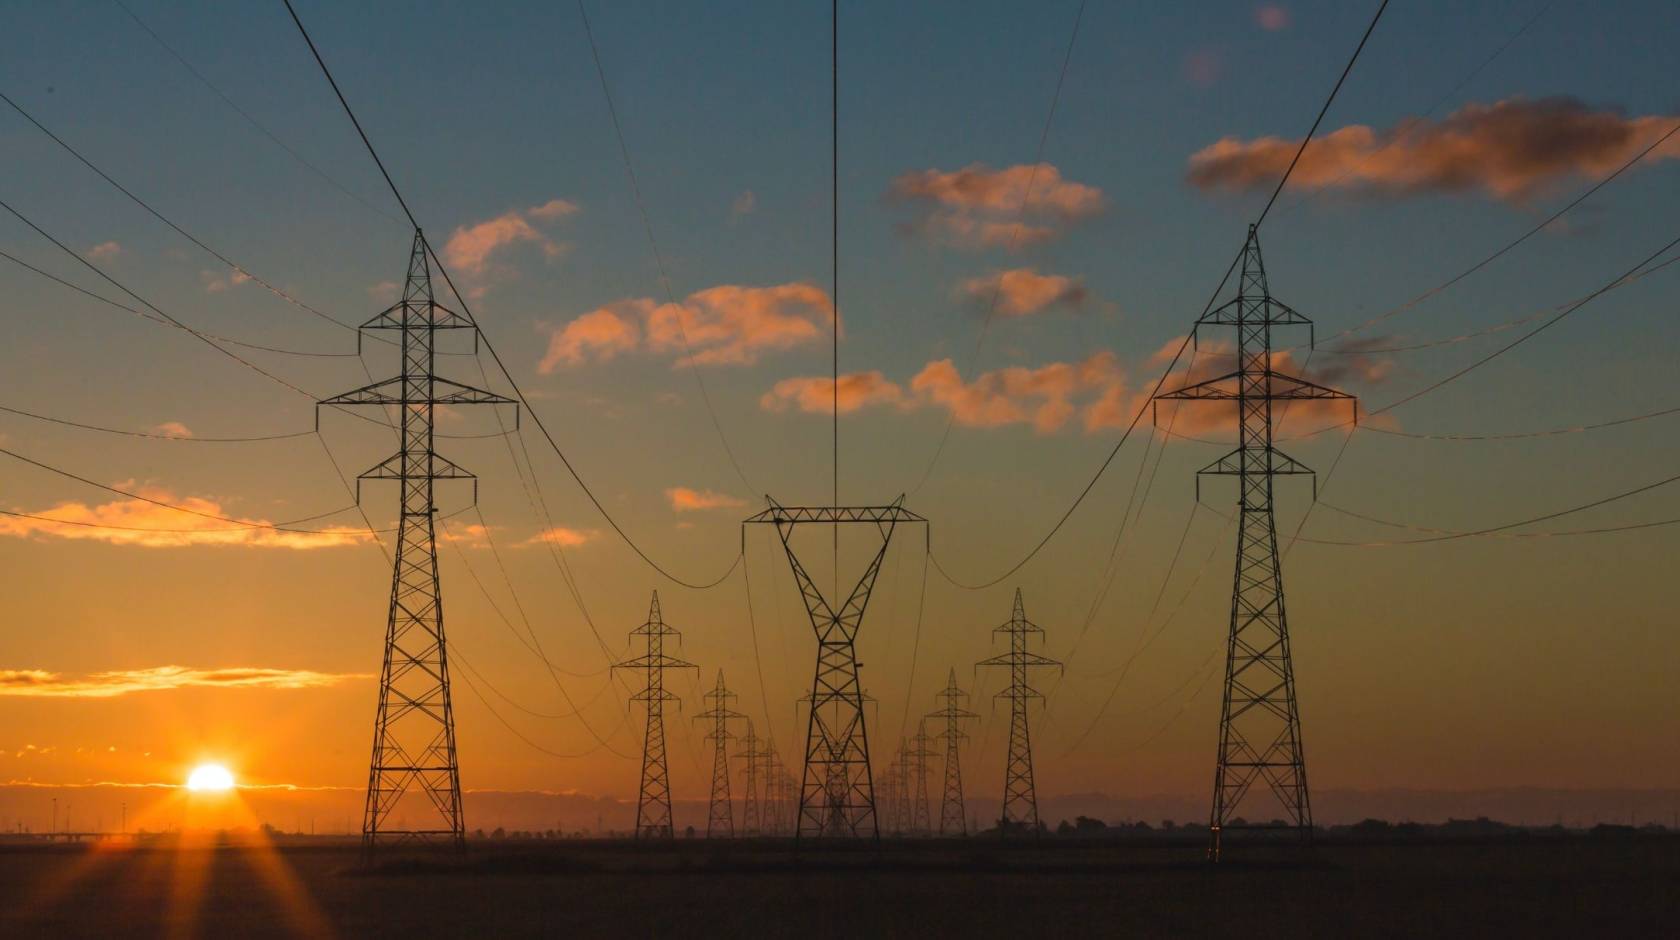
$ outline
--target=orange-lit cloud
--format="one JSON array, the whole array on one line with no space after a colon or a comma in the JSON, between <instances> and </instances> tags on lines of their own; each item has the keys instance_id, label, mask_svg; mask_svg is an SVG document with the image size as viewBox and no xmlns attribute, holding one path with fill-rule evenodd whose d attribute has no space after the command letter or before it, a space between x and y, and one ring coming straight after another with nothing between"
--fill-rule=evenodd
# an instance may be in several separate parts
<instances>
[{"instance_id":1,"label":"orange-lit cloud","mask_svg":"<svg viewBox=\"0 0 1680 940\"><path fill-rule=\"evenodd\" d=\"M194 434L185 424L177 421L167 421L150 427L151 433L177 438L191 438Z\"/></svg>"},{"instance_id":2,"label":"orange-lit cloud","mask_svg":"<svg viewBox=\"0 0 1680 940\"><path fill-rule=\"evenodd\" d=\"M999 271L983 277L966 280L959 288L959 294L983 306L995 307L996 312L1006 316L1026 316L1057 306L1080 307L1087 298L1087 291L1081 279L1058 275L1040 274L1032 267Z\"/></svg>"},{"instance_id":3,"label":"orange-lit cloud","mask_svg":"<svg viewBox=\"0 0 1680 940\"><path fill-rule=\"evenodd\" d=\"M1290 180L1293 187L1322 190L1337 189L1390 196L1427 192L1481 191L1497 199L1519 203L1555 183L1577 176L1595 176L1614 170L1670 129L1680 118L1669 116L1628 117L1613 109L1595 110L1570 97L1537 99L1511 98L1489 105L1469 104L1441 121L1412 119L1380 132L1366 125L1347 126L1314 141L1305 151ZM1268 137L1246 141L1227 137L1190 156L1188 182L1204 190L1241 191L1274 187L1299 147L1299 141ZM1646 160L1680 159L1679 136L1653 152Z\"/></svg>"},{"instance_id":4,"label":"orange-lit cloud","mask_svg":"<svg viewBox=\"0 0 1680 940\"><path fill-rule=\"evenodd\" d=\"M38 697L109 698L135 693L190 688L227 688L312 689L336 685L344 682L375 678L372 674L330 673L257 667L233 667L204 669L173 665L141 669L100 672L74 677L41 670L0 670L0 696Z\"/></svg>"},{"instance_id":5,"label":"orange-lit cloud","mask_svg":"<svg viewBox=\"0 0 1680 940\"><path fill-rule=\"evenodd\" d=\"M1287 8L1275 3L1265 3L1256 7L1254 13L1255 23L1266 31L1279 31L1287 28L1291 25L1292 17Z\"/></svg>"},{"instance_id":6,"label":"orange-lit cloud","mask_svg":"<svg viewBox=\"0 0 1680 940\"><path fill-rule=\"evenodd\" d=\"M577 529L561 526L557 526L542 530L519 544L519 547L529 547L548 542L563 548L569 548L581 546L598 538L601 533L593 529Z\"/></svg>"},{"instance_id":7,"label":"orange-lit cloud","mask_svg":"<svg viewBox=\"0 0 1680 940\"><path fill-rule=\"evenodd\" d=\"M546 374L563 365L576 365L590 359L604 361L638 348L656 354L678 354L677 365L745 365L755 363L762 354L788 349L827 337L835 315L826 291L810 283L796 282L764 287L721 285L693 293L679 303L661 303L645 298L623 300L586 313L551 333L549 346L538 368Z\"/></svg>"},{"instance_id":8,"label":"orange-lit cloud","mask_svg":"<svg viewBox=\"0 0 1680 940\"><path fill-rule=\"evenodd\" d=\"M251 276L240 270L231 270L226 274L220 274L207 270L201 270L199 279L208 293L221 293L251 281Z\"/></svg>"},{"instance_id":9,"label":"orange-lit cloud","mask_svg":"<svg viewBox=\"0 0 1680 940\"><path fill-rule=\"evenodd\" d=\"M620 310L601 308L578 317L552 333L548 347L538 366L539 373L549 374L561 365L574 366L593 358L597 361L607 361L624 352L634 351L640 344L641 332L635 321Z\"/></svg>"},{"instance_id":10,"label":"orange-lit cloud","mask_svg":"<svg viewBox=\"0 0 1680 940\"><path fill-rule=\"evenodd\" d=\"M122 251L122 246L117 241L106 241L92 246L85 254L91 260L107 260L118 256Z\"/></svg>"},{"instance_id":11,"label":"orange-lit cloud","mask_svg":"<svg viewBox=\"0 0 1680 940\"><path fill-rule=\"evenodd\" d=\"M1184 59L1181 68L1184 78L1192 84L1201 88L1208 88L1217 83L1223 72L1224 58L1219 50L1212 48L1200 48L1188 53Z\"/></svg>"},{"instance_id":12,"label":"orange-lit cloud","mask_svg":"<svg viewBox=\"0 0 1680 940\"><path fill-rule=\"evenodd\" d=\"M673 487L665 490L665 494L673 510L678 512L699 511L722 508L737 508L746 505L745 501L728 495L708 490L697 490L686 487Z\"/></svg>"},{"instance_id":13,"label":"orange-lit cloud","mask_svg":"<svg viewBox=\"0 0 1680 940\"><path fill-rule=\"evenodd\" d=\"M1078 411L1078 399L1094 394L1102 395L1125 383L1114 353L1102 350L1079 362L1053 362L1034 368L1014 366L984 373L970 381L964 381L950 358L930 362L912 379L910 386L919 401L945 408L957 424L972 427L996 427L1029 422L1038 433L1051 433L1063 427Z\"/></svg>"},{"instance_id":14,"label":"orange-lit cloud","mask_svg":"<svg viewBox=\"0 0 1680 940\"><path fill-rule=\"evenodd\" d=\"M761 407L769 411L782 412L793 406L806 413L833 414L838 396L838 409L841 414L849 414L869 406L901 403L905 399L902 388L889 380L878 370L841 375L837 384L829 377L796 377L779 381L759 399Z\"/></svg>"},{"instance_id":15,"label":"orange-lit cloud","mask_svg":"<svg viewBox=\"0 0 1680 940\"><path fill-rule=\"evenodd\" d=\"M552 239L538 230L532 223L549 223L575 214L578 210L577 204L561 199L552 199L545 203L522 210L513 210L483 222L455 228L444 246L444 257L451 267L473 276L482 275L489 269L491 257L498 250L514 244L529 243L538 245L547 257L553 258L564 254L568 246Z\"/></svg>"},{"instance_id":16,"label":"orange-lit cloud","mask_svg":"<svg viewBox=\"0 0 1680 940\"><path fill-rule=\"evenodd\" d=\"M1100 188L1064 179L1056 166L1046 163L994 169L978 163L953 171L931 169L906 173L894 180L886 196L893 202L917 208L918 218L900 227L903 231L960 248L1021 248L1055 238L1072 224L1100 213L1105 203Z\"/></svg>"},{"instance_id":17,"label":"orange-lit cloud","mask_svg":"<svg viewBox=\"0 0 1680 940\"><path fill-rule=\"evenodd\" d=\"M196 546L238 546L297 549L327 548L359 544L372 538L365 528L310 525L307 532L260 528L273 523L263 519L241 519L246 526L173 510L139 499L125 499L94 505L69 500L25 516L0 516L0 536L39 537L98 541L113 544L157 548ZM235 519L218 502L198 497L178 496L164 489L127 483L122 486L141 495L198 512Z\"/></svg>"}]
</instances>

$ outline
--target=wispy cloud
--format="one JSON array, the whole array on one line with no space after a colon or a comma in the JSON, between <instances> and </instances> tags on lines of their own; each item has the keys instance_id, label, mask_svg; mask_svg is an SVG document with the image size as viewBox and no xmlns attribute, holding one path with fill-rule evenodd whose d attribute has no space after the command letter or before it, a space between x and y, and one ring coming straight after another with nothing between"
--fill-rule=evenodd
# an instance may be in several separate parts
<instances>
[{"instance_id":1,"label":"wispy cloud","mask_svg":"<svg viewBox=\"0 0 1680 940\"><path fill-rule=\"evenodd\" d=\"M1627 117L1615 109L1594 109L1571 97L1537 99L1511 98L1489 105L1469 104L1442 120L1410 119L1381 132L1365 125L1350 125L1323 136L1305 150L1291 178L1291 186L1311 190L1341 190L1391 197L1422 193L1483 192L1497 200L1520 203L1569 178L1608 173L1651 144L1680 120L1674 116ZM1300 141L1273 137L1242 140L1228 136L1190 156L1187 179L1202 190L1235 192L1270 188L1282 173L1298 149ZM1680 158L1680 137L1675 137L1646 158L1647 163Z\"/></svg>"},{"instance_id":2,"label":"wispy cloud","mask_svg":"<svg viewBox=\"0 0 1680 940\"><path fill-rule=\"evenodd\" d=\"M732 219L739 218L753 213L757 206L757 196L752 190L748 189L739 194L732 203L731 210Z\"/></svg>"},{"instance_id":3,"label":"wispy cloud","mask_svg":"<svg viewBox=\"0 0 1680 940\"><path fill-rule=\"evenodd\" d=\"M1022 248L1058 237L1071 225L1100 213L1106 205L1100 188L1064 179L1056 166L1044 163L995 169L977 163L952 171L929 169L905 173L894 180L886 196L890 202L915 208L918 216L900 226L901 232L959 248Z\"/></svg>"},{"instance_id":4,"label":"wispy cloud","mask_svg":"<svg viewBox=\"0 0 1680 940\"><path fill-rule=\"evenodd\" d=\"M522 542L518 543L518 547L527 547L539 545L547 542L563 548L568 548L581 546L598 538L601 534L599 530L589 529L578 529L560 526L542 530Z\"/></svg>"},{"instance_id":5,"label":"wispy cloud","mask_svg":"<svg viewBox=\"0 0 1680 940\"><path fill-rule=\"evenodd\" d=\"M490 270L492 255L505 248L520 243L535 244L549 258L561 257L569 248L566 243L554 240L539 230L536 224L551 223L576 214L579 210L577 204L561 199L552 199L544 203L521 210L512 210L482 222L456 228L445 243L444 256L450 266L470 276L482 276Z\"/></svg>"},{"instance_id":6,"label":"wispy cloud","mask_svg":"<svg viewBox=\"0 0 1680 940\"><path fill-rule=\"evenodd\" d=\"M678 512L699 511L723 508L738 508L746 505L745 501L729 495L709 490L698 490L686 487L672 487L665 490L665 494L673 510Z\"/></svg>"},{"instance_id":7,"label":"wispy cloud","mask_svg":"<svg viewBox=\"0 0 1680 940\"><path fill-rule=\"evenodd\" d=\"M994 272L986 276L967 280L959 286L958 295L984 308L995 304L995 311L1004 316L1027 316L1055 307L1078 308L1087 300L1087 292L1082 279L1059 275L1041 274L1034 268L1028 267Z\"/></svg>"},{"instance_id":8,"label":"wispy cloud","mask_svg":"<svg viewBox=\"0 0 1680 940\"><path fill-rule=\"evenodd\" d=\"M108 260L121 254L123 249L118 241L106 241L96 244L87 250L86 255L91 261Z\"/></svg>"},{"instance_id":9,"label":"wispy cloud","mask_svg":"<svg viewBox=\"0 0 1680 940\"><path fill-rule=\"evenodd\" d=\"M1286 29L1291 25L1292 19L1290 12L1286 7L1275 3L1262 3L1254 9L1254 18L1256 25L1267 31L1274 32Z\"/></svg>"},{"instance_id":10,"label":"wispy cloud","mask_svg":"<svg viewBox=\"0 0 1680 940\"><path fill-rule=\"evenodd\" d=\"M205 669L174 665L141 669L98 672L74 677L42 670L0 670L0 696L27 697L109 698L136 693L191 688L224 688L307 689L327 687L345 682L375 678L371 673L325 673L308 670L292 670L257 667L233 667Z\"/></svg>"},{"instance_id":11,"label":"wispy cloud","mask_svg":"<svg viewBox=\"0 0 1680 940\"><path fill-rule=\"evenodd\" d=\"M649 298L625 299L586 313L551 331L549 345L538 367L542 374L589 361L607 361L619 355L640 350L656 354L679 355L677 365L750 365L768 352L785 350L826 338L835 316L826 291L810 283L795 282L763 287L721 284L692 294L679 303L661 303Z\"/></svg>"},{"instance_id":12,"label":"wispy cloud","mask_svg":"<svg viewBox=\"0 0 1680 940\"><path fill-rule=\"evenodd\" d=\"M839 414L849 414L870 406L900 403L904 398L903 388L887 379L880 370L843 374L836 383L830 376L797 377L780 380L760 398L760 407L767 411L780 412L796 407L803 412L829 415L834 413L837 396Z\"/></svg>"},{"instance_id":13,"label":"wispy cloud","mask_svg":"<svg viewBox=\"0 0 1680 940\"><path fill-rule=\"evenodd\" d=\"M99 504L68 501L21 516L0 516L0 536L57 538L152 548L171 548L191 546L240 546L269 548L312 549L355 545L372 538L365 528L338 526L311 526L308 532L260 527L273 524L268 520L255 518L242 519L246 526L171 509L144 500L127 498ZM160 501L208 515L237 518L212 499L178 495L159 487L137 485L128 480L120 488Z\"/></svg>"}]
</instances>

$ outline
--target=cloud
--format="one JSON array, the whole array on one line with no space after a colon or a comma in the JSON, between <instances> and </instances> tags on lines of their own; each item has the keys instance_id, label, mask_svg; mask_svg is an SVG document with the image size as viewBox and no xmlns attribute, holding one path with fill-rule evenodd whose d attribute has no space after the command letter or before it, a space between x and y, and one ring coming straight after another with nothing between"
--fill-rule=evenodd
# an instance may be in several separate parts
<instances>
[{"instance_id":1,"label":"cloud","mask_svg":"<svg viewBox=\"0 0 1680 940\"><path fill-rule=\"evenodd\" d=\"M1199 88L1208 88L1217 83L1223 72L1224 58L1219 50L1212 48L1201 48L1188 53L1182 62L1181 71L1185 79Z\"/></svg>"},{"instance_id":2,"label":"cloud","mask_svg":"<svg viewBox=\"0 0 1680 940\"><path fill-rule=\"evenodd\" d=\"M1482 192L1498 200L1519 203L1570 177L1600 175L1615 169L1656 140L1680 119L1672 116L1627 117L1615 109L1594 110L1574 98L1556 97L1540 99L1510 98L1490 105L1470 104L1441 120L1412 119L1380 132L1366 125L1350 125L1327 135L1309 145L1290 179L1293 187L1317 190L1338 189L1388 197L1425 193ZM1190 156L1187 180L1202 190L1235 192L1271 188L1281 176L1300 143L1270 136L1247 141L1226 137ZM1680 158L1679 136L1653 152L1646 162Z\"/></svg>"},{"instance_id":3,"label":"cloud","mask_svg":"<svg viewBox=\"0 0 1680 940\"><path fill-rule=\"evenodd\" d=\"M292 670L256 667L234 667L203 669L174 665L167 665L143 669L99 672L76 677L40 670L0 670L0 696L32 697L111 698L133 693L191 688L256 688L296 690L328 687L349 681L372 679L373 674L353 673L324 673L307 670Z\"/></svg>"},{"instance_id":4,"label":"cloud","mask_svg":"<svg viewBox=\"0 0 1680 940\"><path fill-rule=\"evenodd\" d=\"M403 286L394 280L384 280L369 286L366 290L369 296L376 300L390 302L399 298Z\"/></svg>"},{"instance_id":5,"label":"cloud","mask_svg":"<svg viewBox=\"0 0 1680 940\"><path fill-rule=\"evenodd\" d=\"M753 213L757 206L757 196L752 190L748 189L739 194L734 200L731 207L731 218L738 218Z\"/></svg>"},{"instance_id":6,"label":"cloud","mask_svg":"<svg viewBox=\"0 0 1680 940\"><path fill-rule=\"evenodd\" d=\"M545 203L522 210L512 210L483 222L456 228L445 243L444 255L450 266L470 276L482 276L490 270L492 255L503 248L522 243L534 244L540 247L546 257L557 258L570 249L567 244L553 240L538 230L532 223L550 223L576 214L579 210L577 204L561 199L552 199Z\"/></svg>"},{"instance_id":7,"label":"cloud","mask_svg":"<svg viewBox=\"0 0 1680 940\"><path fill-rule=\"evenodd\" d=\"M1063 427L1078 411L1077 399L1094 394L1100 395L1124 386L1124 377L1112 352L1100 351L1079 362L1054 362L1035 368L1013 366L985 373L966 383L950 359L929 362L909 384L919 401L945 408L957 424L969 427L997 427L1028 422L1040 434L1049 434Z\"/></svg>"},{"instance_id":8,"label":"cloud","mask_svg":"<svg viewBox=\"0 0 1680 940\"><path fill-rule=\"evenodd\" d=\"M193 438L193 432L183 423L176 421L167 421L150 427L151 433L174 438Z\"/></svg>"},{"instance_id":9,"label":"cloud","mask_svg":"<svg viewBox=\"0 0 1680 940\"><path fill-rule=\"evenodd\" d=\"M901 231L960 248L1020 248L1053 239L1071 225L1100 213L1106 204L1099 188L1063 179L1058 168L1052 164L1018 165L996 170L978 163L953 171L933 169L905 173L894 180L886 195L889 201L917 209L916 219L899 227Z\"/></svg>"},{"instance_id":10,"label":"cloud","mask_svg":"<svg viewBox=\"0 0 1680 940\"><path fill-rule=\"evenodd\" d=\"M551 372L560 365L577 365L588 359L603 361L639 348L653 354L682 354L675 364L748 365L767 352L784 350L826 338L835 316L826 292L813 284L796 282L766 287L722 285L693 293L679 303L660 303L647 297L619 301L586 313L553 332L538 371Z\"/></svg>"},{"instance_id":11,"label":"cloud","mask_svg":"<svg viewBox=\"0 0 1680 940\"><path fill-rule=\"evenodd\" d=\"M1265 3L1256 7L1254 13L1254 22L1264 30L1273 32L1284 30L1291 25L1292 17L1287 8L1275 3Z\"/></svg>"},{"instance_id":12,"label":"cloud","mask_svg":"<svg viewBox=\"0 0 1680 940\"><path fill-rule=\"evenodd\" d=\"M197 546L236 546L297 549L327 548L359 544L372 538L365 528L333 526L310 526L311 531L289 531L247 526L177 511L142 500L125 498L94 506L70 500L23 516L0 516L0 536L93 540L110 544L157 548ZM176 495L162 488L146 486L135 490L140 495L202 513L233 518L219 503L208 499ZM253 525L271 524L265 519L243 519ZM131 484L124 484L124 489L137 489Z\"/></svg>"},{"instance_id":13,"label":"cloud","mask_svg":"<svg viewBox=\"0 0 1680 940\"><path fill-rule=\"evenodd\" d=\"M91 261L107 260L115 257L122 253L122 246L116 241L106 241L92 246L85 254Z\"/></svg>"},{"instance_id":14,"label":"cloud","mask_svg":"<svg viewBox=\"0 0 1680 940\"><path fill-rule=\"evenodd\" d=\"M768 411L783 412L793 405L805 413L834 414L836 392L840 414L849 414L870 406L901 403L905 398L902 388L889 380L878 370L840 375L837 388L831 377L798 377L781 380L760 398L760 407Z\"/></svg>"},{"instance_id":15,"label":"cloud","mask_svg":"<svg viewBox=\"0 0 1680 940\"><path fill-rule=\"evenodd\" d=\"M549 374L562 365L577 366L592 357L597 361L608 361L621 353L633 351L640 345L641 332L635 322L626 313L634 309L634 301L617 305L618 309L604 307L585 314L569 322L562 328L551 333L548 347L538 366L538 373Z\"/></svg>"},{"instance_id":16,"label":"cloud","mask_svg":"<svg viewBox=\"0 0 1680 940\"><path fill-rule=\"evenodd\" d=\"M1039 274L1035 269L1028 267L995 272L984 277L966 280L959 289L959 296L964 296L1005 316L1027 316L1055 306L1079 307L1087 299L1087 292L1082 280L1059 275Z\"/></svg>"},{"instance_id":17,"label":"cloud","mask_svg":"<svg viewBox=\"0 0 1680 940\"><path fill-rule=\"evenodd\" d=\"M734 497L709 490L697 490L685 487L674 487L664 490L673 510L678 512L699 511L722 508L738 508L746 505L745 501Z\"/></svg>"},{"instance_id":18,"label":"cloud","mask_svg":"<svg viewBox=\"0 0 1680 940\"><path fill-rule=\"evenodd\" d=\"M199 279L208 293L221 293L249 282L252 278L243 271L235 269L223 276L208 270L201 270Z\"/></svg>"},{"instance_id":19,"label":"cloud","mask_svg":"<svg viewBox=\"0 0 1680 940\"><path fill-rule=\"evenodd\" d=\"M579 547L601 536L599 530L590 529L586 530L557 526L540 531L523 542L518 543L518 547L528 547L550 542L562 548Z\"/></svg>"}]
</instances>

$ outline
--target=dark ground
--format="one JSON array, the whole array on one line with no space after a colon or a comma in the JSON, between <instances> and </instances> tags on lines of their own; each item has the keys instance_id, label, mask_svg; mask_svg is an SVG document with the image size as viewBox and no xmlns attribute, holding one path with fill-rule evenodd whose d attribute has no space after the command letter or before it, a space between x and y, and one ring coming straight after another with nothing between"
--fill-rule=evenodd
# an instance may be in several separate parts
<instances>
[{"instance_id":1,"label":"dark ground","mask_svg":"<svg viewBox=\"0 0 1680 940\"><path fill-rule=\"evenodd\" d=\"M0 845L0 937L333 935L344 936L746 936L793 937L1356 936L1675 936L1680 925L1680 836L1570 837L1447 842L1322 843L1307 855L1272 856L1256 848L1215 868L1203 862L1200 845L1046 839L1038 847L1003 847L991 842L890 842L875 851L809 849L797 859L786 844L678 842L650 852L624 843L577 842L475 845L465 865L444 871L414 866L365 874L353 844L285 842L275 851L233 846L209 848Z\"/></svg>"}]
</instances>

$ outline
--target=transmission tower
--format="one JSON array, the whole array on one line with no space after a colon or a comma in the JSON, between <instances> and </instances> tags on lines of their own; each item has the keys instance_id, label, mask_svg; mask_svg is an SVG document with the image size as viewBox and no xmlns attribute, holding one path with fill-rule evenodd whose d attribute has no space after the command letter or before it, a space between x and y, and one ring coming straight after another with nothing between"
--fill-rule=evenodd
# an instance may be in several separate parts
<instances>
[{"instance_id":1,"label":"transmission tower","mask_svg":"<svg viewBox=\"0 0 1680 940\"><path fill-rule=\"evenodd\" d=\"M761 746L761 740L757 736L750 716L746 720L747 728L741 739L744 747L734 755L744 760L744 778L745 790L743 798L742 831L743 836L754 837L762 835L758 797L759 772L770 752Z\"/></svg>"},{"instance_id":2,"label":"transmission tower","mask_svg":"<svg viewBox=\"0 0 1680 940\"><path fill-rule=\"evenodd\" d=\"M960 755L960 742L968 737L959 724L964 720L978 718L977 714L965 709L961 703L970 696L957 686L954 667L948 677L948 686L936 696L944 700L944 706L928 714L928 718L944 719L945 727L935 738L945 741L944 772L944 783L938 831L940 835L967 835Z\"/></svg>"},{"instance_id":3,"label":"transmission tower","mask_svg":"<svg viewBox=\"0 0 1680 940\"><path fill-rule=\"evenodd\" d=\"M930 770L928 761L938 754L930 747L935 737L928 734L925 717L919 723L917 733L911 740L909 755L913 760L912 772L914 792L913 797L913 815L911 829L913 834L921 836L931 835L933 830L931 821L927 782Z\"/></svg>"},{"instance_id":4,"label":"transmission tower","mask_svg":"<svg viewBox=\"0 0 1680 940\"><path fill-rule=\"evenodd\" d=\"M892 779L894 796L892 822L894 832L906 836L912 831L914 824L914 807L912 781L912 771L913 763L909 741L901 738L895 757L892 770Z\"/></svg>"},{"instance_id":5,"label":"transmission tower","mask_svg":"<svg viewBox=\"0 0 1680 940\"><path fill-rule=\"evenodd\" d=\"M361 329L399 330L400 364L398 376L322 400L318 405L396 407L400 412L399 451L358 477L358 502L361 480L398 480L401 505L362 833L364 851L370 855L383 843L443 842L458 850L464 849L465 832L436 549L434 482L475 477L434 450L434 409L436 405L515 404L510 398L434 376L436 331L476 328L470 319L435 303L426 239L415 229L402 299L362 324Z\"/></svg>"},{"instance_id":6,"label":"transmission tower","mask_svg":"<svg viewBox=\"0 0 1680 940\"><path fill-rule=\"evenodd\" d=\"M1061 667L1061 663L1030 651L1028 647L1031 635L1044 636L1044 630L1026 619L1021 591L1016 589L1011 619L993 631L1009 635L1010 652L980 661L980 666L1005 666L1010 668L1010 685L995 697L1009 699L1011 707L1011 723L1002 808L999 824L1000 836L1007 837L1010 829L1023 827L1036 836L1040 831L1035 789L1028 716L1028 706L1031 700L1044 698L1029 682L1029 669L1036 667Z\"/></svg>"},{"instance_id":7,"label":"transmission tower","mask_svg":"<svg viewBox=\"0 0 1680 940\"><path fill-rule=\"evenodd\" d=\"M1210 858L1219 859L1223 831L1239 818L1236 811L1255 783L1263 781L1302 838L1311 839L1312 820L1290 649L1274 513L1273 476L1313 474L1309 468L1273 447L1274 401L1353 400L1352 395L1273 370L1272 330L1273 326L1310 326L1311 321L1270 295L1255 226L1248 227L1237 297L1203 316L1195 325L1235 326L1237 337L1235 371L1157 396L1175 401L1233 401L1237 403L1238 437L1237 447L1198 473L1202 474L1238 476L1240 517L1218 753L1210 825Z\"/></svg>"},{"instance_id":8,"label":"transmission tower","mask_svg":"<svg viewBox=\"0 0 1680 940\"><path fill-rule=\"evenodd\" d=\"M695 716L696 721L713 721L713 729L706 734L706 739L714 741L714 761L706 836L710 838L730 838L734 833L728 756L728 741L734 737L729 728L729 721L747 717L729 708L729 702L738 697L727 689L721 668L714 689L703 696L710 705L709 709Z\"/></svg>"},{"instance_id":9,"label":"transmission tower","mask_svg":"<svg viewBox=\"0 0 1680 940\"><path fill-rule=\"evenodd\" d=\"M743 521L747 524L774 524L805 604L818 646L809 713L805 761L795 836L880 836L855 643L865 611L892 536L899 522L926 523L924 518L902 507L903 496L890 505L859 507L785 507L771 500L769 508ZM838 525L873 525L881 544L851 591L837 609L822 592L799 559L791 540L800 525L823 524L835 526L836 578L838 583Z\"/></svg>"},{"instance_id":10,"label":"transmission tower","mask_svg":"<svg viewBox=\"0 0 1680 940\"><path fill-rule=\"evenodd\" d=\"M640 639L644 647L642 655L615 663L612 668L643 671L645 675L644 688L630 700L646 703L647 713L636 825L636 838L674 838L663 710L666 701L677 701L680 709L680 699L664 687L663 674L668 669L697 668L694 664L667 655L664 650L665 639L675 637L680 644L680 633L663 622L659 598L656 589L652 594L646 622L630 633L633 642Z\"/></svg>"}]
</instances>

